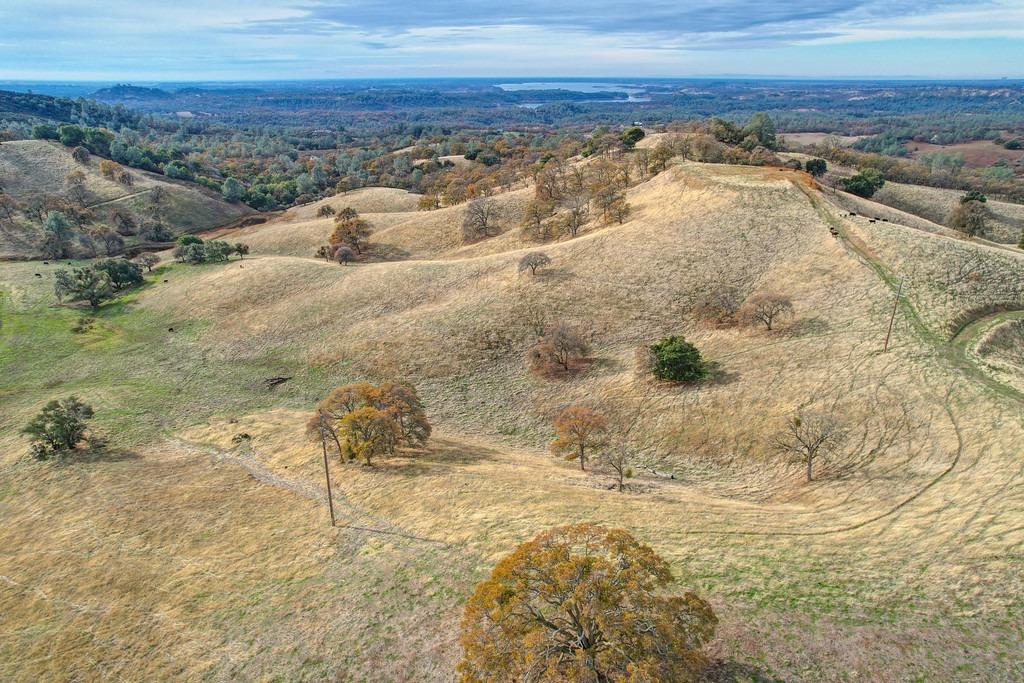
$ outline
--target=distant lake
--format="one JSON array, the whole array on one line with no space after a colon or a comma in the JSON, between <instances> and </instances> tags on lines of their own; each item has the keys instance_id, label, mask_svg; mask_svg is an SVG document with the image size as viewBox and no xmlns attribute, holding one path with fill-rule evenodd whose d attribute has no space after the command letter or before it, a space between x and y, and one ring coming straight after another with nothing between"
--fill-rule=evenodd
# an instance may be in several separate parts
<instances>
[{"instance_id":1,"label":"distant lake","mask_svg":"<svg viewBox=\"0 0 1024 683\"><path fill-rule=\"evenodd\" d=\"M579 100L580 103L594 103L649 102L650 98L645 95L646 89L642 86L615 84L617 83L556 81L554 82L530 82L497 84L498 87L506 91L554 91L559 90L589 94L621 94L627 96L623 99L615 99ZM517 107L533 109L548 104L551 100L516 104Z\"/></svg>"},{"instance_id":2,"label":"distant lake","mask_svg":"<svg viewBox=\"0 0 1024 683\"><path fill-rule=\"evenodd\" d=\"M497 87L507 91L526 91L563 90L575 92L593 94L609 92L619 92L631 96L645 92L645 88L611 83L591 82L570 82L530 82L498 84Z\"/></svg>"}]
</instances>

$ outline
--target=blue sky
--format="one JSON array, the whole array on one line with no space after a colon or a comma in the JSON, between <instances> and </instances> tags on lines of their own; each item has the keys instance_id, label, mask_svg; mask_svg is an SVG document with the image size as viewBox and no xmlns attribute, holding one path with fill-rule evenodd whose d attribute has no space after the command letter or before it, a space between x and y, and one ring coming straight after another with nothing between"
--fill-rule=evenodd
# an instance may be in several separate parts
<instances>
[{"instance_id":1,"label":"blue sky","mask_svg":"<svg viewBox=\"0 0 1024 683\"><path fill-rule=\"evenodd\" d=\"M643 3L608 0L486 0L455 2L424 0L157 0L0 0L0 79L153 81L462 76L687 76L744 75L819 77L1024 78L1024 0L649 0Z\"/></svg>"}]
</instances>

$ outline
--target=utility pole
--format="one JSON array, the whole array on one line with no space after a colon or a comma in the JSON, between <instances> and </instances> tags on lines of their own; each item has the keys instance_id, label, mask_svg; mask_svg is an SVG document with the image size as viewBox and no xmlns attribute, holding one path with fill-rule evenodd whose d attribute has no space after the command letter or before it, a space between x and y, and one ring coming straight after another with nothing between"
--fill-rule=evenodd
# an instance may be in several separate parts
<instances>
[{"instance_id":1,"label":"utility pole","mask_svg":"<svg viewBox=\"0 0 1024 683\"><path fill-rule=\"evenodd\" d=\"M893 327L895 315L897 310L899 300L901 295L905 280L905 276L900 282L893 305L883 352L887 352Z\"/></svg>"},{"instance_id":2,"label":"utility pole","mask_svg":"<svg viewBox=\"0 0 1024 683\"><path fill-rule=\"evenodd\" d=\"M333 506L333 500L329 469L329 465L326 444L326 440L324 431L327 427L323 413L319 411L319 428L322 448L327 490L327 497L330 513L332 527L336 526L335 514Z\"/></svg>"}]
</instances>

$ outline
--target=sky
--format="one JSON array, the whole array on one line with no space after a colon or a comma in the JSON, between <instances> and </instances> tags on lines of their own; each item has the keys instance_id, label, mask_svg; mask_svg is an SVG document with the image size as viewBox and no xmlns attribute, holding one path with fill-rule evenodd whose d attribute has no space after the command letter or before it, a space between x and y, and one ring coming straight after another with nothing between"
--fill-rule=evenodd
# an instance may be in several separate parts
<instances>
[{"instance_id":1,"label":"sky","mask_svg":"<svg viewBox=\"0 0 1024 683\"><path fill-rule=\"evenodd\" d=\"M440 2L429 0L0 0L0 79L129 82L427 77L645 77L756 76L825 78L1024 78L1024 0L646 0L488 0Z\"/></svg>"}]
</instances>

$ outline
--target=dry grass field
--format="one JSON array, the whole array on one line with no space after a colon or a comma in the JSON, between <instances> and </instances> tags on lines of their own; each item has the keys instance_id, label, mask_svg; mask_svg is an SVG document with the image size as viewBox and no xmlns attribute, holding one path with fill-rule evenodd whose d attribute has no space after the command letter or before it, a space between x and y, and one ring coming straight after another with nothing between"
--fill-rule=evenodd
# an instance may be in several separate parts
<instances>
[{"instance_id":1,"label":"dry grass field","mask_svg":"<svg viewBox=\"0 0 1024 683\"><path fill-rule=\"evenodd\" d=\"M23 140L0 143L0 184L6 192L20 201L43 196L67 197L65 177L75 171L83 171L88 204L96 224L109 223L114 211L127 211L140 218L145 215L150 191L159 186L166 191L167 198L164 221L177 233L204 230L222 225L253 212L246 205L226 203L218 194L197 185L136 169L131 170L133 184L128 187L102 176L99 170L99 158L94 156L84 165L73 160L69 149L57 143L38 140ZM40 227L23 220L14 225L0 223L0 259L23 258L39 255Z\"/></svg>"},{"instance_id":2,"label":"dry grass field","mask_svg":"<svg viewBox=\"0 0 1024 683\"><path fill-rule=\"evenodd\" d=\"M989 140L978 140L950 145L941 145L921 142L909 141L904 144L913 159L929 153L938 152L949 154L961 154L964 159L964 165L968 168L983 168L1001 161L1011 164L1024 157L1024 153L1020 150L1010 150Z\"/></svg>"},{"instance_id":3,"label":"dry grass field","mask_svg":"<svg viewBox=\"0 0 1024 683\"><path fill-rule=\"evenodd\" d=\"M416 195L368 188L324 201L358 209L376 230L370 240L386 259L344 267L311 258L331 229L312 204L233 234L252 245L252 257L213 266L164 265L144 288L102 308L89 333L70 331L81 313L52 302L52 265L0 265L0 393L6 410L0 440L0 677L5 680L448 681L454 677L460 607L479 579L518 542L551 525L587 520L628 528L668 559L681 583L708 597L722 620L709 681L1003 681L1023 679L1024 466L1020 459L1022 393L1013 364L1016 314L996 310L1024 308L1020 255L909 226L850 217L803 174L780 170L681 163L628 191L633 212L623 225L589 224L579 237L542 245L553 265L536 277L518 276L515 264L528 247L514 229L466 248L457 242L462 208L415 212ZM417 384L436 432L429 446L363 467L332 464L339 528L329 528L319 451L302 437L309 408L333 385L360 380L402 379ZM587 473L546 453L553 413L574 401L637 417L638 431L659 443L622 494L601 470ZM17 429L49 398L73 392L93 403L110 448L63 465L32 462ZM839 414L850 435L808 485L800 465L774 451L771 438L798 407ZM775 291L791 296L795 314L776 330L709 327L692 315L697 297L724 285L746 294ZM535 312L585 328L593 344L586 368L572 377L550 380L530 374L524 360ZM668 334L684 334L718 365L714 378L689 388L654 384L636 374L636 349ZM909 277L888 353L881 353L898 275ZM528 190L497 196L506 216L522 210ZM979 264L961 283L944 278L962 262ZM261 381L277 374L292 380L269 391Z\"/></svg>"},{"instance_id":4,"label":"dry grass field","mask_svg":"<svg viewBox=\"0 0 1024 683\"><path fill-rule=\"evenodd\" d=\"M846 146L850 146L859 140L869 136L830 135L832 134L817 132L800 132L792 133L788 132L780 134L788 144L799 146L803 146L816 145L821 143L827 138L832 137L838 140L841 145Z\"/></svg>"},{"instance_id":5,"label":"dry grass field","mask_svg":"<svg viewBox=\"0 0 1024 683\"><path fill-rule=\"evenodd\" d=\"M942 225L946 224L953 209L963 195L961 191L888 182L872 197L875 201L918 216ZM1024 232L1024 206L995 200L990 198L986 203L991 215L986 222L985 237L997 242L1018 244Z\"/></svg>"}]
</instances>

